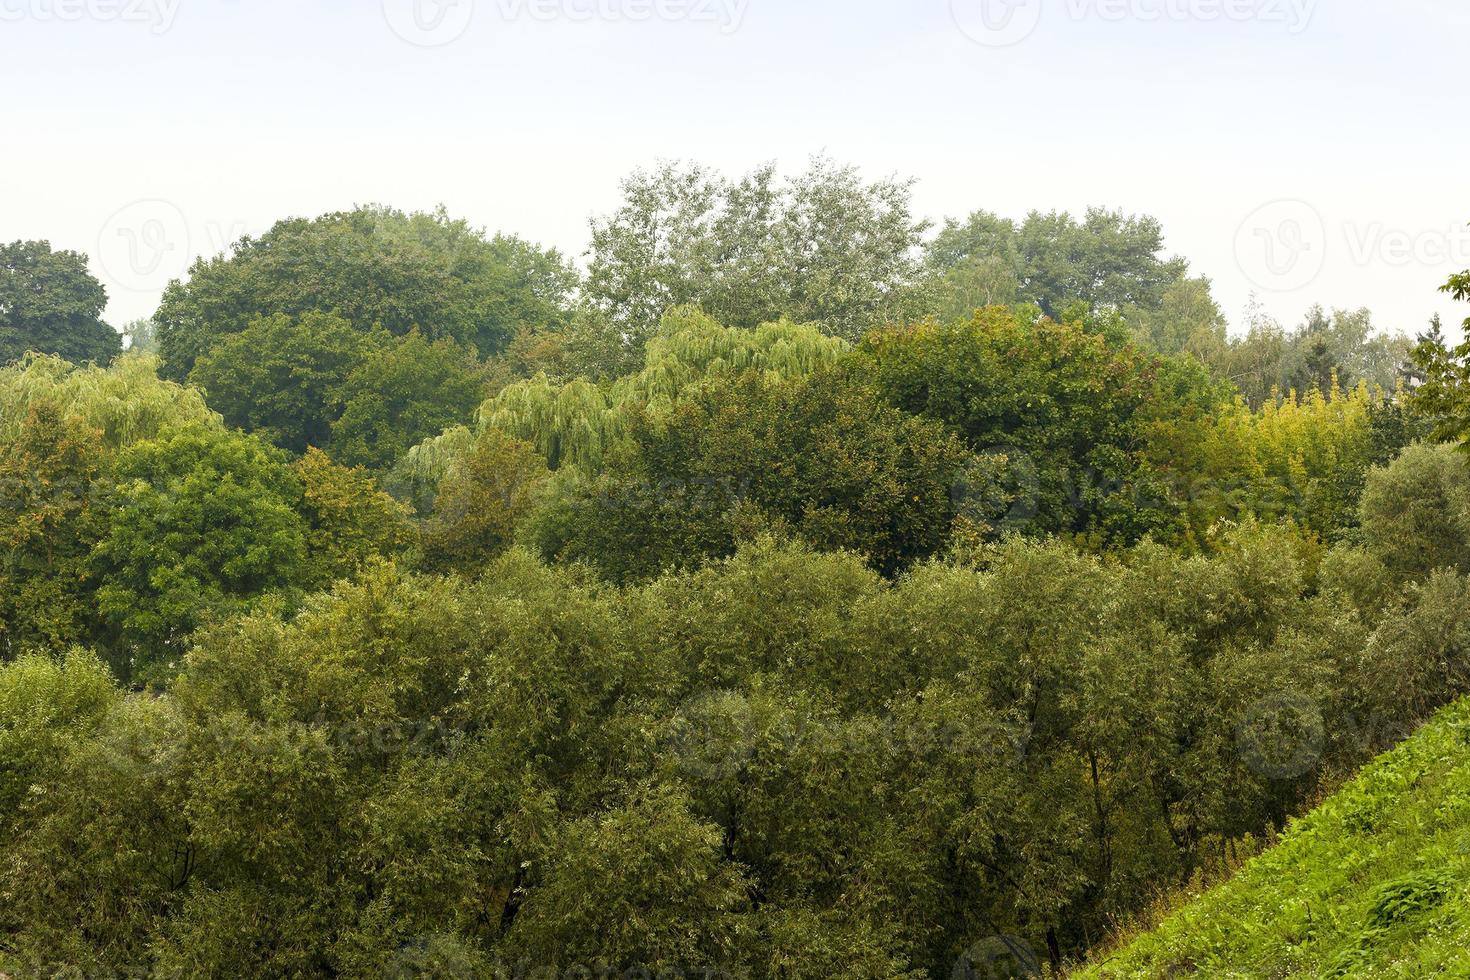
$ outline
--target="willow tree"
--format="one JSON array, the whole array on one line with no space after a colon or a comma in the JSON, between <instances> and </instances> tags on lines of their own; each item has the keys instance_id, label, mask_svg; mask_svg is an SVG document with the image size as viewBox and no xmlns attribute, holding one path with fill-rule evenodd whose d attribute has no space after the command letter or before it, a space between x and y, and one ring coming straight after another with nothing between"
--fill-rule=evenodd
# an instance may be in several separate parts
<instances>
[{"instance_id":1,"label":"willow tree","mask_svg":"<svg viewBox=\"0 0 1470 980\"><path fill-rule=\"evenodd\" d=\"M644 413L655 419L665 417L710 385L753 372L767 382L806 377L838 362L849 350L845 341L825 336L815 327L782 321L750 330L725 327L696 308L683 306L666 314L657 335L648 342L643 370L604 386L579 379L558 385L543 375L509 386L480 407L474 428L454 428L413 448L400 463L395 473L395 489L417 495L433 488L485 431L493 429L537 447L551 470L572 467L588 473L597 473L620 447L627 448L631 414Z\"/></svg>"},{"instance_id":2,"label":"willow tree","mask_svg":"<svg viewBox=\"0 0 1470 980\"><path fill-rule=\"evenodd\" d=\"M46 401L55 405L62 416L79 418L101 432L102 443L109 449L118 450L158 436L165 428L192 424L222 429L221 417L209 409L200 391L159 379L157 356L141 354L122 356L110 367L77 367L56 357L33 355L0 370L0 444L15 441L33 405Z\"/></svg>"}]
</instances>

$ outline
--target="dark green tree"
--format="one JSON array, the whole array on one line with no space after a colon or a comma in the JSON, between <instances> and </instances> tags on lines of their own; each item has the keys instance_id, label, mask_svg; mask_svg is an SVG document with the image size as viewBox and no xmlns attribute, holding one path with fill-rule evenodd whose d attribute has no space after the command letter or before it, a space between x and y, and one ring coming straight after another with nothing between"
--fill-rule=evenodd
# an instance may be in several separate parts
<instances>
[{"instance_id":1,"label":"dark green tree","mask_svg":"<svg viewBox=\"0 0 1470 980\"><path fill-rule=\"evenodd\" d=\"M205 392L210 407L221 413L229 426L240 428L293 453L304 453L308 447L326 447L341 409L340 390L351 374L392 338L385 332L362 332L338 315L310 312L296 320L282 313L257 320L238 333L228 335L196 361L188 381Z\"/></svg>"},{"instance_id":2,"label":"dark green tree","mask_svg":"<svg viewBox=\"0 0 1470 980\"><path fill-rule=\"evenodd\" d=\"M836 369L778 384L751 373L711 387L664 418L635 417L631 458L609 465L606 473L547 505L536 519L538 539L546 554L585 560L618 580L650 577L669 566L688 566L708 558L732 554L739 540L762 529L793 533L821 548L858 551L886 574L894 574L938 552L948 538L955 511L953 495L967 457L957 442L935 425L891 408L851 373Z\"/></svg>"},{"instance_id":3,"label":"dark green tree","mask_svg":"<svg viewBox=\"0 0 1470 980\"><path fill-rule=\"evenodd\" d=\"M244 237L229 254L197 261L188 279L170 284L155 317L166 377L183 381L199 358L225 337L245 330L258 319L280 314L296 319L309 312L335 313L366 334L380 327L400 336L417 327L430 339L448 338L488 356L504 348L520 329L553 326L565 321L567 297L576 284L576 275L560 255L507 235L489 238L463 221L451 219L443 212L409 214L383 207L365 207L313 219L286 219L258 238Z\"/></svg>"},{"instance_id":4,"label":"dark green tree","mask_svg":"<svg viewBox=\"0 0 1470 980\"><path fill-rule=\"evenodd\" d=\"M86 256L70 251L54 251L46 241L18 241L0 246L0 365L14 360L29 351L55 355L76 364L95 362L105 366L122 350L121 336L99 318L107 302L105 289L87 268Z\"/></svg>"},{"instance_id":5,"label":"dark green tree","mask_svg":"<svg viewBox=\"0 0 1470 980\"><path fill-rule=\"evenodd\" d=\"M431 342L416 330L368 354L332 392L338 412L331 426L329 453L341 463L385 470L416 444L451 427L467 424L484 397L484 374L473 352L447 339Z\"/></svg>"}]
</instances>

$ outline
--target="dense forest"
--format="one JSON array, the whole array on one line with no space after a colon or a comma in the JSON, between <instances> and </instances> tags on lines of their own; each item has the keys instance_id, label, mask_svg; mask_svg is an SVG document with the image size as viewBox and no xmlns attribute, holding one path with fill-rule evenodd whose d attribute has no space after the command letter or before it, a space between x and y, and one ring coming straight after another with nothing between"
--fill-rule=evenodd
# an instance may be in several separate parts
<instances>
[{"instance_id":1,"label":"dense forest","mask_svg":"<svg viewBox=\"0 0 1470 980\"><path fill-rule=\"evenodd\" d=\"M449 216L376 207L283 221L199 262L166 289L154 317L113 330L85 256L33 240L0 247L0 973L8 976L933 978L1062 975L1109 947L1163 901L1229 876L1296 818L1470 687L1470 345L1455 347L1438 322L1379 331L1368 311L1315 306L1289 327L1256 310L1234 327L1153 218L1100 209L1008 219L983 210L935 226L914 213L910 186L818 158L793 177L767 166L739 178L676 163L629 176L618 208L593 220L583 261ZM1170 975L1208 971L1204 960L1175 957ZM1470 272L1444 288L1470 300Z\"/></svg>"}]
</instances>

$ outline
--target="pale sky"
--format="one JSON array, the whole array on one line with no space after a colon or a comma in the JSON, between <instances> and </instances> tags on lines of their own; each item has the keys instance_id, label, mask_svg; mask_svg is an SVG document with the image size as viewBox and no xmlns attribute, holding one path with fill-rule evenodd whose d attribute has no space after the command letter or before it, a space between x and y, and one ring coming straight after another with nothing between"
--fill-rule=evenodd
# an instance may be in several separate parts
<instances>
[{"instance_id":1,"label":"pale sky","mask_svg":"<svg viewBox=\"0 0 1470 980\"><path fill-rule=\"evenodd\" d=\"M914 176L917 210L936 219L983 208L1007 215L1099 205L1158 216L1171 251L1214 280L1216 296L1237 325L1254 290L1269 313L1291 326L1311 304L1371 309L1379 326L1416 332L1436 310L1458 324L1470 311L1435 292L1452 272L1470 267L1470 138L1462 116L1470 5L1458 0L582 0L0 0L0 240L39 238L86 253L111 295L107 318L116 325L152 313L166 280L245 233L264 232L275 220L377 202L414 210L444 204L453 215L581 255L589 217L616 206L620 176L665 157L697 160L737 174L771 158L793 171L819 151L874 176Z\"/></svg>"}]
</instances>

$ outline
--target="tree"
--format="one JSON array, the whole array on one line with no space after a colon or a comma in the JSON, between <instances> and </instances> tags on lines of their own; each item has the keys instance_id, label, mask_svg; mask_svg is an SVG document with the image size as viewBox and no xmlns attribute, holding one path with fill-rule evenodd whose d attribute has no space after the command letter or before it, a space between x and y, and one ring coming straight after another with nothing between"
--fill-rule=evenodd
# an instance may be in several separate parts
<instances>
[{"instance_id":1,"label":"tree","mask_svg":"<svg viewBox=\"0 0 1470 980\"><path fill-rule=\"evenodd\" d=\"M139 318L126 323L122 331L126 351L135 354L158 354L157 326L151 318Z\"/></svg>"},{"instance_id":2,"label":"tree","mask_svg":"<svg viewBox=\"0 0 1470 980\"><path fill-rule=\"evenodd\" d=\"M326 447L341 410L341 389L351 374L391 339L386 332L364 333L337 315L309 312L296 319L280 314L257 320L238 333L228 335L196 361L188 381L204 391L211 407L220 412L229 426L240 428L293 453L301 454L309 447Z\"/></svg>"},{"instance_id":3,"label":"tree","mask_svg":"<svg viewBox=\"0 0 1470 980\"><path fill-rule=\"evenodd\" d=\"M229 254L197 261L188 280L170 283L155 317L167 377L183 381L199 359L224 337L244 331L257 319L283 314L296 320L308 312L335 313L366 334L380 327L400 337L417 327L431 340L447 338L487 356L500 351L520 329L554 326L565 320L567 299L576 282L575 273L559 254L506 235L490 238L461 220L450 219L444 212L408 214L384 207L366 207L316 218L283 220L259 238L243 237Z\"/></svg>"},{"instance_id":4,"label":"tree","mask_svg":"<svg viewBox=\"0 0 1470 980\"><path fill-rule=\"evenodd\" d=\"M1157 219L1093 208L1079 221L1065 212L1031 212L1021 224L981 210L962 222L950 218L926 250L926 265L941 278L940 308L948 315L967 319L985 305L1035 303L1047 315L1058 319L1066 308L1079 300L1093 309L1160 310L1170 287L1184 281L1188 266L1182 259L1162 259L1163 232ZM979 277L995 286L977 293L973 285ZM987 293L996 301L962 308Z\"/></svg>"},{"instance_id":5,"label":"tree","mask_svg":"<svg viewBox=\"0 0 1470 980\"><path fill-rule=\"evenodd\" d=\"M544 461L534 448L491 428L482 434L467 456L455 463L440 485L423 534L424 559L429 568L444 571L453 570L472 577L512 545L517 525L529 514L548 475Z\"/></svg>"},{"instance_id":6,"label":"tree","mask_svg":"<svg viewBox=\"0 0 1470 980\"><path fill-rule=\"evenodd\" d=\"M1362 530L1365 544L1402 578L1422 579L1440 567L1470 571L1470 463L1451 447L1419 444L1408 448L1389 466L1370 472L1362 499Z\"/></svg>"},{"instance_id":7,"label":"tree","mask_svg":"<svg viewBox=\"0 0 1470 980\"><path fill-rule=\"evenodd\" d=\"M156 356L127 354L107 368L95 366L76 367L56 357L34 356L0 369L0 444L15 441L32 407L43 402L53 403L63 417L74 417L100 432L103 445L114 451L157 437L167 428L193 425L215 429L222 428L220 417L209 409L198 390L158 379Z\"/></svg>"},{"instance_id":8,"label":"tree","mask_svg":"<svg viewBox=\"0 0 1470 980\"><path fill-rule=\"evenodd\" d=\"M1392 394L1410 356L1410 342L1403 336L1376 331L1368 309L1327 311L1319 305L1311 308L1296 329L1285 329L1254 302L1248 314L1248 334L1193 350L1215 375L1234 384L1252 408L1289 398L1293 392L1305 398L1312 390L1329 396L1335 384L1346 391L1355 388L1360 381Z\"/></svg>"},{"instance_id":9,"label":"tree","mask_svg":"<svg viewBox=\"0 0 1470 980\"><path fill-rule=\"evenodd\" d=\"M624 203L612 214L593 222L588 275L583 294L590 305L637 342L652 332L666 311L680 305L697 305L723 323L743 330L783 318L819 324L826 333L854 340L873 327L905 319L916 311L917 249L926 224L911 215L910 182L891 179L865 184L855 170L818 156L804 173L780 182L771 163L734 182L705 168L668 163L653 172L638 171L623 182Z\"/></svg>"},{"instance_id":10,"label":"tree","mask_svg":"<svg viewBox=\"0 0 1470 980\"><path fill-rule=\"evenodd\" d=\"M1412 406L1415 413L1433 424L1435 438L1465 445L1470 439L1470 318L1466 322L1466 339L1458 346L1450 348L1445 344L1437 317L1431 332L1420 338L1411 355L1421 382L1413 390ZM1452 277L1442 289L1459 300L1470 300L1470 271Z\"/></svg>"},{"instance_id":11,"label":"tree","mask_svg":"<svg viewBox=\"0 0 1470 980\"><path fill-rule=\"evenodd\" d=\"M331 394L340 410L331 425L330 452L339 462L384 470L423 439L469 421L484 395L483 373L474 353L447 339L431 342L416 330L366 355Z\"/></svg>"},{"instance_id":12,"label":"tree","mask_svg":"<svg viewBox=\"0 0 1470 980\"><path fill-rule=\"evenodd\" d=\"M74 417L64 417L54 402L33 403L15 441L0 446L0 593L0 659L9 659L25 649L54 653L90 638L94 628L88 560L93 547L106 530L109 513L95 498L99 483L105 479L110 461L99 432Z\"/></svg>"},{"instance_id":13,"label":"tree","mask_svg":"<svg viewBox=\"0 0 1470 980\"><path fill-rule=\"evenodd\" d=\"M936 425L904 414L885 404L854 375L839 368L792 381L769 381L752 372L709 387L665 416L634 413L629 454L613 462L602 477L586 479L560 500L553 500L535 520L537 538L544 554L587 561L615 580L647 578L668 567L688 567L706 559L732 554L739 540L765 529L785 530L823 549L846 549L860 553L885 574L895 574L936 553L947 540L954 515L953 491L966 458L960 446Z\"/></svg>"},{"instance_id":14,"label":"tree","mask_svg":"<svg viewBox=\"0 0 1470 980\"><path fill-rule=\"evenodd\" d=\"M308 577L311 584L324 588L339 578L347 577L376 558L390 558L407 548L414 540L410 510L380 488L371 474L362 468L346 468L332 461L327 454L313 447L291 467L304 492L299 511L306 524L306 559L312 570Z\"/></svg>"},{"instance_id":15,"label":"tree","mask_svg":"<svg viewBox=\"0 0 1470 980\"><path fill-rule=\"evenodd\" d=\"M413 448L394 471L395 491L421 502L434 493L441 479L458 457L468 452L479 433L492 428L537 447L552 471L569 465L590 474L600 471L606 459L627 445L629 413L640 409L661 416L708 387L745 372L755 372L772 381L803 377L841 362L849 348L844 341L822 335L814 326L783 322L764 324L753 330L724 327L696 308L682 307L666 312L656 333L640 345L636 369L609 383L598 384L579 378L560 384L543 375L504 387L480 407L475 431L458 427Z\"/></svg>"},{"instance_id":16,"label":"tree","mask_svg":"<svg viewBox=\"0 0 1470 980\"><path fill-rule=\"evenodd\" d=\"M721 828L698 821L675 791L653 790L612 811L566 826L556 843L545 876L516 917L509 944L537 968L571 968L580 972L641 970L655 975L671 970L726 970L734 959L741 911L748 887L737 867L722 859ZM604 901L586 902L589 894L605 895Z\"/></svg>"},{"instance_id":17,"label":"tree","mask_svg":"<svg viewBox=\"0 0 1470 980\"><path fill-rule=\"evenodd\" d=\"M1170 527L1174 516L1162 488L1151 486L1140 457L1146 423L1169 413L1156 402L1158 366L1133 348L1116 348L1078 323L1057 323L1043 317L1032 322L996 307L965 322L921 325L872 334L861 351L877 390L895 407L939 422L961 437L985 467L966 480L964 498L989 513L979 516L996 530L1041 534L1097 535L1103 540L1129 540Z\"/></svg>"},{"instance_id":18,"label":"tree","mask_svg":"<svg viewBox=\"0 0 1470 980\"><path fill-rule=\"evenodd\" d=\"M1208 364L1228 342L1226 318L1211 294L1209 280L1201 277L1181 279L1169 284L1164 290L1157 308L1140 309L1131 317L1133 334L1141 347L1165 355L1189 352Z\"/></svg>"},{"instance_id":19,"label":"tree","mask_svg":"<svg viewBox=\"0 0 1470 980\"><path fill-rule=\"evenodd\" d=\"M120 336L99 318L107 302L105 288L88 270L86 256L70 251L53 251L47 241L19 241L0 246L0 365L17 359L29 351L58 356L75 364L108 364L122 349Z\"/></svg>"},{"instance_id":20,"label":"tree","mask_svg":"<svg viewBox=\"0 0 1470 980\"><path fill-rule=\"evenodd\" d=\"M97 579L97 609L109 632L121 675L153 680L177 667L186 638L208 618L243 610L269 592L289 593L303 582L306 529L295 508L302 492L280 452L248 436L195 427L165 431L158 440L138 443L121 452L117 460L115 488L108 503L112 518L110 529L92 554L91 571Z\"/></svg>"}]
</instances>

